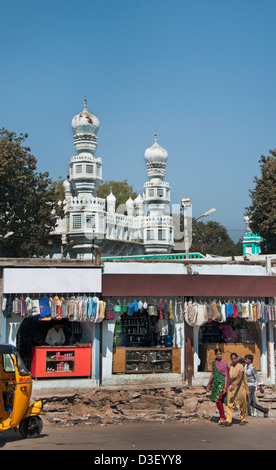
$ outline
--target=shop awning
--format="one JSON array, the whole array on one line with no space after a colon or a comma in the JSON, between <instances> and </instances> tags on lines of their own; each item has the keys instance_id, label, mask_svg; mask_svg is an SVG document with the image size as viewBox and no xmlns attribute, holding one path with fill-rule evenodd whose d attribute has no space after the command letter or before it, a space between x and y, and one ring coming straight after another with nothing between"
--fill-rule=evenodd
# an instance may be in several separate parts
<instances>
[{"instance_id":1,"label":"shop awning","mask_svg":"<svg viewBox=\"0 0 276 470\"><path fill-rule=\"evenodd\" d=\"M186 296L209 297L223 296L230 297L276 297L276 276L246 276L224 275L195 275L139 274L103 274L102 283L102 295L107 297L136 296L144 297L153 296Z\"/></svg>"}]
</instances>

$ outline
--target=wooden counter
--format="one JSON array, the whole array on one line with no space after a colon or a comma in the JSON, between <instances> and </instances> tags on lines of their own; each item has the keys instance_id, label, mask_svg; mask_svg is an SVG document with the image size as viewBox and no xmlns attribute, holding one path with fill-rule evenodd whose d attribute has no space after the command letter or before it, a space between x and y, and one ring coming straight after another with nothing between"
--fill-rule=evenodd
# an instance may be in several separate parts
<instances>
[{"instance_id":1,"label":"wooden counter","mask_svg":"<svg viewBox=\"0 0 276 470\"><path fill-rule=\"evenodd\" d=\"M161 347L135 348L115 347L113 354L113 373L173 373L181 373L181 348L174 347L166 348Z\"/></svg>"},{"instance_id":2,"label":"wooden counter","mask_svg":"<svg viewBox=\"0 0 276 470\"><path fill-rule=\"evenodd\" d=\"M239 357L243 357L247 354L252 354L254 358L253 360L253 364L259 371L261 368L261 355L260 346L254 343L238 343L234 344L230 343L216 343L218 344L210 343L206 343L199 346L199 356L201 360L200 369L202 371L212 371L212 363L215 358L215 349L219 347L222 351L222 358L226 360L229 364L231 363L230 354L235 352Z\"/></svg>"}]
</instances>

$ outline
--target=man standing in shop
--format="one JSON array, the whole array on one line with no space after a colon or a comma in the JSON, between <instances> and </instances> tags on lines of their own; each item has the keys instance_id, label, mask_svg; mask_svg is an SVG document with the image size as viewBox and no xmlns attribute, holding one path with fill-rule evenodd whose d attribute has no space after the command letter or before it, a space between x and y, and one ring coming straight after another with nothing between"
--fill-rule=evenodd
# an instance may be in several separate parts
<instances>
[{"instance_id":1,"label":"man standing in shop","mask_svg":"<svg viewBox=\"0 0 276 470\"><path fill-rule=\"evenodd\" d=\"M60 323L56 321L55 323L54 321L54 326L48 330L45 342L49 345L52 346L59 346L64 344L65 342L65 336L62 328Z\"/></svg>"},{"instance_id":2,"label":"man standing in shop","mask_svg":"<svg viewBox=\"0 0 276 470\"><path fill-rule=\"evenodd\" d=\"M218 328L222 331L223 338L225 343L234 343L236 342L236 338L233 329L230 324L220 324Z\"/></svg>"},{"instance_id":3,"label":"man standing in shop","mask_svg":"<svg viewBox=\"0 0 276 470\"><path fill-rule=\"evenodd\" d=\"M247 406L247 412L248 416L251 416L251 406L261 412L264 413L264 417L268 417L269 408L264 408L258 404L257 404L255 395L256 387L256 382L260 388L261 393L264 393L263 384L260 380L258 375L257 370L253 365L253 355L249 354L244 356L245 364L245 370L250 394L249 398L250 402Z\"/></svg>"}]
</instances>

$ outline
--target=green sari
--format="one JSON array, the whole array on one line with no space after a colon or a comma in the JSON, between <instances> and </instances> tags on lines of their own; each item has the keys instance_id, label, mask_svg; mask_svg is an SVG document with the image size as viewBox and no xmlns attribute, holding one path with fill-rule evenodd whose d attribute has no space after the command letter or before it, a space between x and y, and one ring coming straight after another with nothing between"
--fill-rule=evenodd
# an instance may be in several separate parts
<instances>
[{"instance_id":1,"label":"green sari","mask_svg":"<svg viewBox=\"0 0 276 470\"><path fill-rule=\"evenodd\" d=\"M225 380L227 380L227 377L219 372L216 365L215 360L212 364L213 372L213 377L211 393L210 398L213 401L217 402L219 399L222 393L225 384ZM222 403L226 404L227 402L227 398L226 394L224 394L222 399Z\"/></svg>"}]
</instances>

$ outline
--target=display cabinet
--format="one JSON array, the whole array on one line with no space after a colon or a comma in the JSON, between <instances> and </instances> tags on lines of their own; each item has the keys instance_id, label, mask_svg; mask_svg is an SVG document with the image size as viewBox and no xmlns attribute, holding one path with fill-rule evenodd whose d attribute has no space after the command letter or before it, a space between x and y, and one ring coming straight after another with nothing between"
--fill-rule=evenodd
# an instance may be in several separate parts
<instances>
[{"instance_id":1,"label":"display cabinet","mask_svg":"<svg viewBox=\"0 0 276 470\"><path fill-rule=\"evenodd\" d=\"M146 350L142 351L138 349L132 349L126 351L126 372L146 372L150 371L167 372L172 372L172 349Z\"/></svg>"},{"instance_id":2,"label":"display cabinet","mask_svg":"<svg viewBox=\"0 0 276 470\"><path fill-rule=\"evenodd\" d=\"M32 348L31 373L34 378L74 377L91 377L91 345L87 344L76 346L61 346L57 347L41 346Z\"/></svg>"},{"instance_id":3,"label":"display cabinet","mask_svg":"<svg viewBox=\"0 0 276 470\"><path fill-rule=\"evenodd\" d=\"M181 367L181 358L180 354L181 348L167 348L156 347L154 348L115 348L113 358L113 373L165 373L176 372L180 373Z\"/></svg>"}]
</instances>

